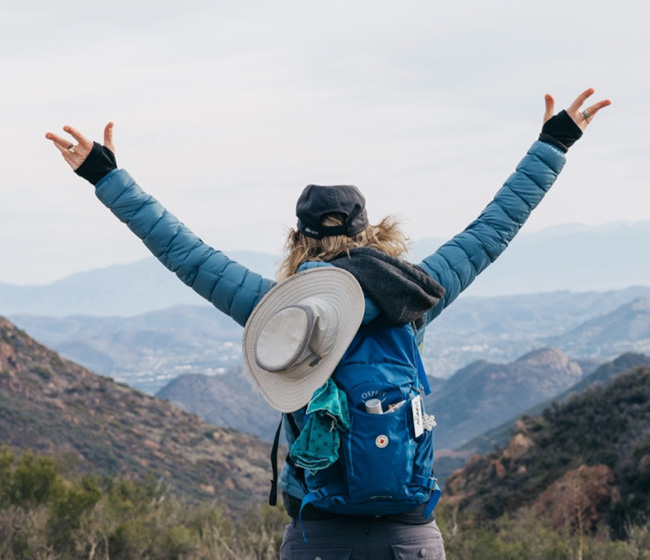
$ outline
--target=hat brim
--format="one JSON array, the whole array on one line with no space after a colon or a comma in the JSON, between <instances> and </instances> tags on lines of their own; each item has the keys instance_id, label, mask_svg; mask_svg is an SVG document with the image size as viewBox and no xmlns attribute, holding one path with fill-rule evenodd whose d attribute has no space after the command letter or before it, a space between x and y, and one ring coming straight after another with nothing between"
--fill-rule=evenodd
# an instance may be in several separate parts
<instances>
[{"instance_id":1,"label":"hat brim","mask_svg":"<svg viewBox=\"0 0 650 560\"><path fill-rule=\"evenodd\" d=\"M354 276L347 271L331 266L314 268L294 275L273 287L262 299L253 311L246 324L243 335L242 347L245 362L263 397L272 407L281 412L293 412L305 406L309 401L313 393L329 379L357 332L363 318L365 307L363 291ZM294 371L289 375L269 371L260 366L255 359L255 345L261 331L271 316L283 308L314 296L326 299L331 308L337 313L339 329L331 349L314 368Z\"/></svg>"}]
</instances>

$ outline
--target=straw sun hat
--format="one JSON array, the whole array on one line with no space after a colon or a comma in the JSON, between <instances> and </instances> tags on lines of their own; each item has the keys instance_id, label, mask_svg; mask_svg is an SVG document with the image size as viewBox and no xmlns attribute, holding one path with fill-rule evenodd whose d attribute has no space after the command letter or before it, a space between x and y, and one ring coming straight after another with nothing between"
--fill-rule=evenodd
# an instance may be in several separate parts
<instances>
[{"instance_id":1,"label":"straw sun hat","mask_svg":"<svg viewBox=\"0 0 650 560\"><path fill-rule=\"evenodd\" d=\"M352 274L336 267L328 266L315 268L296 274L273 287L254 309L246 324L243 336L243 353L246 364L263 396L273 408L282 412L293 412L306 405L314 392L328 380L356 334L364 314L364 296L360 286Z\"/></svg>"}]
</instances>

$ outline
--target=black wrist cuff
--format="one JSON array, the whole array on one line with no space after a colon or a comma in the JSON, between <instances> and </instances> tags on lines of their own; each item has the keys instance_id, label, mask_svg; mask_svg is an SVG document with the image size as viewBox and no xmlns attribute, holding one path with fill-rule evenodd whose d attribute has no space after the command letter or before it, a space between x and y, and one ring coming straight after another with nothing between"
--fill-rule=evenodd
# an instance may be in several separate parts
<instances>
[{"instance_id":1,"label":"black wrist cuff","mask_svg":"<svg viewBox=\"0 0 650 560\"><path fill-rule=\"evenodd\" d=\"M91 151L83 162L74 172L94 185L95 185L110 172L117 168L116 159L112 151L106 147L94 141L93 146Z\"/></svg>"},{"instance_id":2,"label":"black wrist cuff","mask_svg":"<svg viewBox=\"0 0 650 560\"><path fill-rule=\"evenodd\" d=\"M564 109L556 115L555 115L544 124L538 140L554 145L566 153L571 146L582 136L582 131Z\"/></svg>"}]
</instances>

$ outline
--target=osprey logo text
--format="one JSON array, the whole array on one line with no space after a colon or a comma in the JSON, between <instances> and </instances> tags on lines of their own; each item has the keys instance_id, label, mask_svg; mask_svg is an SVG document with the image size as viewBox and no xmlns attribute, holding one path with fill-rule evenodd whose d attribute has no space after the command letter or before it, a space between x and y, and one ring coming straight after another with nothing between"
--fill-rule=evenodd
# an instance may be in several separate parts
<instances>
[{"instance_id":1,"label":"osprey logo text","mask_svg":"<svg viewBox=\"0 0 650 560\"><path fill-rule=\"evenodd\" d=\"M367 391L361 394L361 400L366 401L372 398L377 398L381 401L386 395L386 391L380 390L373 390L371 391Z\"/></svg>"}]
</instances>

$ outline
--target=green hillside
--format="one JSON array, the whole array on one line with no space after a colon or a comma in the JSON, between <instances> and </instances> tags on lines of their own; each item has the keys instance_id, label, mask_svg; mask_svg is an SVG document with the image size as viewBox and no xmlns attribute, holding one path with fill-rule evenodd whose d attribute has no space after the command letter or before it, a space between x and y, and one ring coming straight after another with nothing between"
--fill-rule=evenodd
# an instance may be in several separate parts
<instances>
[{"instance_id":1,"label":"green hillside","mask_svg":"<svg viewBox=\"0 0 650 560\"><path fill-rule=\"evenodd\" d=\"M641 523L650 516L650 367L642 366L620 375L607 387L598 384L563 404L554 404L538 417L526 417L519 421L516 432L506 447L487 456L473 458L464 469L453 474L446 483L446 503L455 505L466 516L482 523L527 508L559 528L580 522L589 531L606 525L614 537L624 537L629 524Z\"/></svg>"}]
</instances>

